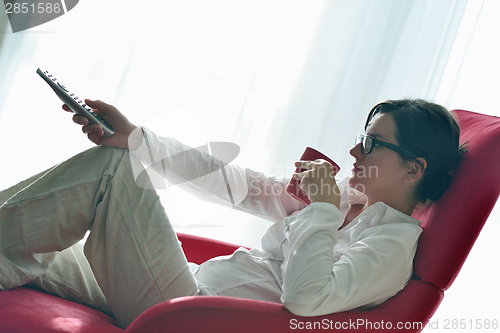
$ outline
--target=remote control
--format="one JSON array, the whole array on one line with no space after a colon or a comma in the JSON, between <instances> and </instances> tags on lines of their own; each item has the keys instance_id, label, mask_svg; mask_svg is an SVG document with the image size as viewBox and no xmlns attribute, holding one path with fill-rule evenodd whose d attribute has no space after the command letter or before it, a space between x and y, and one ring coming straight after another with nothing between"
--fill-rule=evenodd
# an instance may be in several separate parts
<instances>
[{"instance_id":1,"label":"remote control","mask_svg":"<svg viewBox=\"0 0 500 333\"><path fill-rule=\"evenodd\" d=\"M110 125L108 124L101 118L74 93L69 90L67 86L59 81L53 74L46 70L39 68L38 67L37 72L49 85L54 91L61 100L74 112L87 118L90 124L101 124L103 127L103 136L106 137L113 135L114 131Z\"/></svg>"}]
</instances>

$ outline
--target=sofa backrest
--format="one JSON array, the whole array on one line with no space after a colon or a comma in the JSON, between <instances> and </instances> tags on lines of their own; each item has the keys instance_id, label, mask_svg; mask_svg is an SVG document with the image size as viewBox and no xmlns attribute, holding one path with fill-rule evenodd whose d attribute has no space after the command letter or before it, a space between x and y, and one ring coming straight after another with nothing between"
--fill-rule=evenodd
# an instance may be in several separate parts
<instances>
[{"instance_id":1,"label":"sofa backrest","mask_svg":"<svg viewBox=\"0 0 500 333\"><path fill-rule=\"evenodd\" d=\"M420 238L417 252L414 263L414 276L443 290L448 289L455 279L498 198L500 191L500 118L462 110L454 110L461 127L460 143L467 140L469 150L463 157L455 172L450 186L441 198L424 209L414 212L413 216L421 221L424 231Z\"/></svg>"}]
</instances>

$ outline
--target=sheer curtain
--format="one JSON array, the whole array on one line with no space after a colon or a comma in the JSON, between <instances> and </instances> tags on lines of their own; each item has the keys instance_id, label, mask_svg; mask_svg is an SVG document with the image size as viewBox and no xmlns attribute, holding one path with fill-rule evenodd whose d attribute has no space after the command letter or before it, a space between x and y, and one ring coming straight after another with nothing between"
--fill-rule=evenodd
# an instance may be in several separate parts
<instances>
[{"instance_id":1,"label":"sheer curtain","mask_svg":"<svg viewBox=\"0 0 500 333\"><path fill-rule=\"evenodd\" d=\"M275 123L281 129L273 139L276 164L293 161L305 145L314 145L338 162L343 169L344 175L348 175L352 166L352 159L347 152L353 144L355 134L363 131L364 121L370 108L380 100L410 97L434 100L436 96L466 5L467 1L335 1L327 2L304 68L287 105L277 117ZM279 149L279 147L293 147L293 149Z\"/></svg>"},{"instance_id":2,"label":"sheer curtain","mask_svg":"<svg viewBox=\"0 0 500 333\"><path fill-rule=\"evenodd\" d=\"M48 86L34 73L37 67L42 66L56 73L70 88L84 97L97 98L116 105L135 123L145 125L166 136L173 136L196 147L211 141L231 141L240 145L243 152L249 150L255 140L249 126L255 118L272 116L277 106L285 103L301 66L324 2L282 1L159 1L140 7L133 1L106 1L88 0L81 2L72 10L59 18L24 32L12 34L4 10L0 15L2 29L0 51L1 86L0 95L0 138L3 143L4 169L9 176L0 178L0 185L3 189L92 145L71 121L69 115L60 111L60 103ZM174 225L186 232L201 232L214 237L232 237L235 242L245 243L245 227L231 222L242 217L228 217L223 214L234 214L186 197L174 187L161 192ZM265 152L257 150L255 155L241 154L236 162L246 166L246 160L262 162ZM258 221L262 228L267 227L268 222ZM17 133L14 123L23 125ZM258 139L264 144L265 135Z\"/></svg>"},{"instance_id":3,"label":"sheer curtain","mask_svg":"<svg viewBox=\"0 0 500 333\"><path fill-rule=\"evenodd\" d=\"M289 176L293 170L293 163L307 145L316 147L337 161L342 168L341 176L348 176L352 160L348 153L355 134L360 132L370 106L381 100L408 96L435 99L467 2L463 0L430 0L408 1L386 0L330 1L163 1L152 4L144 11L131 1L108 1L86 0L60 18L24 32L11 34L5 13L1 13L2 41L0 52L1 85L0 96L0 135L3 142L17 142L3 146L9 162L4 168L13 175L1 180L3 188L32 174L35 161L38 169L46 168L84 149L92 146L60 109L60 102L34 71L40 65L60 75L74 91L115 104L135 123L146 125L162 135L176 137L190 145L199 146L212 141L230 141L239 145L242 151L234 163L280 176ZM268 222L212 207L200 202L195 204L200 209L192 210L193 201L175 188L161 192L174 224L182 230L256 246ZM23 124L21 135L12 124Z\"/></svg>"},{"instance_id":4,"label":"sheer curtain","mask_svg":"<svg viewBox=\"0 0 500 333\"><path fill-rule=\"evenodd\" d=\"M10 169L12 176L2 180L4 187L31 174L34 160L39 168L47 167L81 150L92 146L59 108L59 103L45 83L33 73L37 66L44 66L61 75L74 90L115 104L134 122L148 126L163 135L175 136L188 144L199 146L211 141L232 141L242 148L235 163L281 176L289 176L293 170L293 162L308 145L319 149L337 161L342 168L341 176L348 176L352 160L348 152L355 134L361 131L367 112L373 104L383 99L407 97L435 99L467 4L466 0L438 0L401 1L395 0L315 1L306 3L301 1L157 1L143 13L132 1L108 1L86 0L60 18L24 32L11 34L5 13L1 12L0 85L0 134L3 142L10 142L15 132L17 145L5 145L4 153L11 161L5 168ZM204 207L194 212L187 208L191 203L173 188L162 193L177 226L212 225L210 236L233 239L235 232L243 243L255 246L268 223L250 218L251 223L230 227L220 221L249 219L241 216L223 217L234 213ZM22 135L18 135L12 124L23 124Z\"/></svg>"}]
</instances>

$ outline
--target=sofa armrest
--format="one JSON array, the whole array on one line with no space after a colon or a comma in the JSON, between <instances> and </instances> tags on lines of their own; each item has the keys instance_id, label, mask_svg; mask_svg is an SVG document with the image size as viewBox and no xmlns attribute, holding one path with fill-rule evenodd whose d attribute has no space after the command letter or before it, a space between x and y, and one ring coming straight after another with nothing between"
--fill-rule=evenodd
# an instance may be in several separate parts
<instances>
[{"instance_id":1,"label":"sofa armrest","mask_svg":"<svg viewBox=\"0 0 500 333\"><path fill-rule=\"evenodd\" d=\"M184 252L189 262L200 264L211 258L218 256L231 254L240 246L233 244L208 238L181 233L177 233L177 238L181 241Z\"/></svg>"},{"instance_id":2,"label":"sofa armrest","mask_svg":"<svg viewBox=\"0 0 500 333\"><path fill-rule=\"evenodd\" d=\"M163 302L149 309L141 315L127 327L125 333L188 333L202 331L208 333L215 333L294 332L298 330L307 330L308 325L316 325L316 331L340 329L344 332L376 332L397 330L397 325L404 325L401 330L407 332L420 332L427 323L443 298L443 292L432 285L413 279L398 296L369 311L362 311L354 310L322 316L312 317L302 317L291 314L282 304L240 298L217 296L196 296L182 297Z\"/></svg>"}]
</instances>

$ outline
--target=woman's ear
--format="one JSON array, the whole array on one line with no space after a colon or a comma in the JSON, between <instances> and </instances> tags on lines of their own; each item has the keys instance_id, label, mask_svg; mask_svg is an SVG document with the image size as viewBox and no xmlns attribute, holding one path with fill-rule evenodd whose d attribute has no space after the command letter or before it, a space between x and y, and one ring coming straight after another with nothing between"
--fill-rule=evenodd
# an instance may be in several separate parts
<instances>
[{"instance_id":1,"label":"woman's ear","mask_svg":"<svg viewBox=\"0 0 500 333\"><path fill-rule=\"evenodd\" d=\"M424 158L420 157L417 158L411 161L407 161L408 171L405 177L405 181L410 182L414 182L420 179L423 175L427 167L427 162Z\"/></svg>"}]
</instances>

